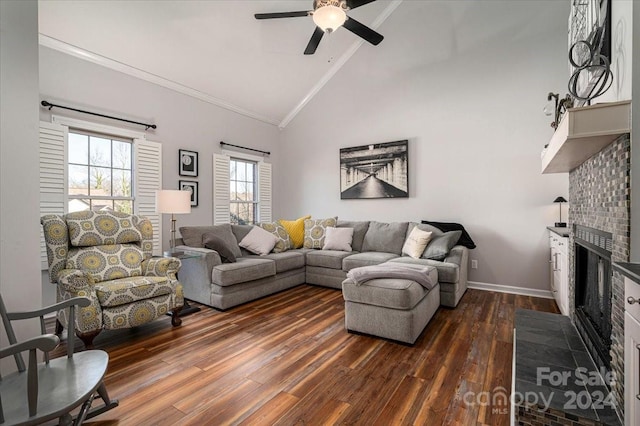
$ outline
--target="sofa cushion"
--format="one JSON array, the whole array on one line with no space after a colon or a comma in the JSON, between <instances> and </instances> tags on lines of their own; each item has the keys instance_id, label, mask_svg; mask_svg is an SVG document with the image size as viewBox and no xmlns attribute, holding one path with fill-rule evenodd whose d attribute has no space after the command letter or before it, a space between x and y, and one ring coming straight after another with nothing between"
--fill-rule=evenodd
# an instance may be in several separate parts
<instances>
[{"instance_id":1,"label":"sofa cushion","mask_svg":"<svg viewBox=\"0 0 640 426\"><path fill-rule=\"evenodd\" d=\"M404 257L399 257L389 260L390 263L400 263L432 266L436 267L438 274L438 281L441 283L457 283L459 280L460 267L458 264L451 262L445 262L428 259L414 259L405 255Z\"/></svg>"},{"instance_id":2,"label":"sofa cushion","mask_svg":"<svg viewBox=\"0 0 640 426\"><path fill-rule=\"evenodd\" d=\"M239 242L239 246L255 254L261 255L265 255L272 251L279 239L273 234L258 226L254 226L250 232Z\"/></svg>"},{"instance_id":3,"label":"sofa cushion","mask_svg":"<svg viewBox=\"0 0 640 426\"><path fill-rule=\"evenodd\" d=\"M351 279L346 279L342 284L342 291L344 300L352 302L397 309L407 310L412 308L425 297L429 290L412 280L400 279L376 279L368 281L360 285L356 285ZM437 287L430 291L440 291Z\"/></svg>"},{"instance_id":4,"label":"sofa cushion","mask_svg":"<svg viewBox=\"0 0 640 426\"><path fill-rule=\"evenodd\" d=\"M352 254L344 259L342 265L342 269L347 272L352 269L356 267L375 265L382 263L394 258L398 257L398 255L394 253L376 252L366 252L362 253Z\"/></svg>"},{"instance_id":5,"label":"sofa cushion","mask_svg":"<svg viewBox=\"0 0 640 426\"><path fill-rule=\"evenodd\" d=\"M128 214L115 211L92 211L87 210L66 214L65 219L69 231L70 246L79 247L120 244L142 241L142 233L132 221L132 216Z\"/></svg>"},{"instance_id":6,"label":"sofa cushion","mask_svg":"<svg viewBox=\"0 0 640 426\"><path fill-rule=\"evenodd\" d=\"M101 306L106 307L113 307L172 293L175 286L167 277L144 276L122 278L98 283L95 286L96 294Z\"/></svg>"},{"instance_id":7,"label":"sofa cushion","mask_svg":"<svg viewBox=\"0 0 640 426\"><path fill-rule=\"evenodd\" d=\"M331 217L333 218L311 220L313 219L308 219L304 221L305 234L303 248L321 249L323 246L327 227L335 227L337 222L337 217Z\"/></svg>"},{"instance_id":8,"label":"sofa cushion","mask_svg":"<svg viewBox=\"0 0 640 426\"><path fill-rule=\"evenodd\" d=\"M341 270L343 266L343 259L354 254L353 252L339 251L327 251L323 250L319 251L315 250L313 251L309 251L306 255L306 265L311 266L322 267Z\"/></svg>"},{"instance_id":9,"label":"sofa cushion","mask_svg":"<svg viewBox=\"0 0 640 426\"><path fill-rule=\"evenodd\" d=\"M246 257L240 258L234 263L227 263L214 266L212 273L212 283L222 286L227 286L275 275L276 273L276 266L275 261L262 257Z\"/></svg>"},{"instance_id":10,"label":"sofa cushion","mask_svg":"<svg viewBox=\"0 0 640 426\"><path fill-rule=\"evenodd\" d=\"M231 248L226 242L214 234L212 233L207 233L203 235L203 243L205 247L211 250L215 250L219 255L222 262L227 263L231 263L236 262L236 257L233 252Z\"/></svg>"},{"instance_id":11,"label":"sofa cushion","mask_svg":"<svg viewBox=\"0 0 640 426\"><path fill-rule=\"evenodd\" d=\"M306 216L302 217L295 220L286 220L282 219L278 221L285 229L289 235L291 239L294 248L302 248L304 241L304 221L311 218L311 214Z\"/></svg>"},{"instance_id":12,"label":"sofa cushion","mask_svg":"<svg viewBox=\"0 0 640 426\"><path fill-rule=\"evenodd\" d=\"M325 242L321 250L332 250L352 252L352 243L354 228L344 228L330 227L326 229Z\"/></svg>"},{"instance_id":13,"label":"sofa cushion","mask_svg":"<svg viewBox=\"0 0 640 426\"><path fill-rule=\"evenodd\" d=\"M142 275L142 262L144 259L144 254L142 250L134 244L116 244L112 245L101 245L93 247L72 248L68 251L66 269L79 269L84 271L90 275L95 282Z\"/></svg>"},{"instance_id":14,"label":"sofa cushion","mask_svg":"<svg viewBox=\"0 0 640 426\"><path fill-rule=\"evenodd\" d=\"M394 253L400 256L407 233L408 222L386 223L371 221L363 241L362 248L362 252L379 252Z\"/></svg>"},{"instance_id":15,"label":"sofa cushion","mask_svg":"<svg viewBox=\"0 0 640 426\"><path fill-rule=\"evenodd\" d=\"M294 247L291 239L285 228L278 222L265 222L258 224L261 228L269 232L274 235L277 239L276 243L272 251L275 253L280 253L289 250Z\"/></svg>"},{"instance_id":16,"label":"sofa cushion","mask_svg":"<svg viewBox=\"0 0 640 426\"><path fill-rule=\"evenodd\" d=\"M238 246L238 241L241 241L235 237L230 224L220 224L222 225L206 226L192 226L180 227L179 230L185 245L200 248L204 248L203 238L204 234L211 233L223 240L232 251L232 252L236 258L243 256Z\"/></svg>"},{"instance_id":17,"label":"sofa cushion","mask_svg":"<svg viewBox=\"0 0 640 426\"><path fill-rule=\"evenodd\" d=\"M352 250L357 251L362 251L362 246L364 238L369 226L369 221L351 221L337 220L337 228L345 227L354 229L352 244Z\"/></svg>"},{"instance_id":18,"label":"sofa cushion","mask_svg":"<svg viewBox=\"0 0 640 426\"><path fill-rule=\"evenodd\" d=\"M275 261L276 273L279 273L291 270L300 268L305 267L305 257L304 253L291 251L279 253L270 253L264 256L251 255L247 257L250 258L269 259Z\"/></svg>"}]
</instances>

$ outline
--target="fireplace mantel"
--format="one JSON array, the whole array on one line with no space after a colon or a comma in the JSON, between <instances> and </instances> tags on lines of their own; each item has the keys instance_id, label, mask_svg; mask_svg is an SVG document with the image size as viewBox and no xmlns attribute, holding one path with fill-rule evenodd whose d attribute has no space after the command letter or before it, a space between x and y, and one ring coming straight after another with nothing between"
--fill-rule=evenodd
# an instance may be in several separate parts
<instances>
[{"instance_id":1,"label":"fireplace mantel","mask_svg":"<svg viewBox=\"0 0 640 426\"><path fill-rule=\"evenodd\" d=\"M631 100L617 102L605 103L582 107L568 109L551 139L542 158L542 174L569 172L597 153L620 136L631 131Z\"/></svg>"}]
</instances>

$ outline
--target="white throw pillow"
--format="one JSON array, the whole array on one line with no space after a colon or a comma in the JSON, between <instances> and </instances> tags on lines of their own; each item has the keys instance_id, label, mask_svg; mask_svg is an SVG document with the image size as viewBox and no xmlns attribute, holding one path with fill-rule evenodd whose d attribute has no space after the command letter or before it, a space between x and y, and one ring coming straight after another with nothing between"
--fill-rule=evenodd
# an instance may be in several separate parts
<instances>
[{"instance_id":1,"label":"white throw pillow","mask_svg":"<svg viewBox=\"0 0 640 426\"><path fill-rule=\"evenodd\" d=\"M416 259L421 257L430 240L431 240L432 232L424 231L415 226L407 238L404 244L402 249L402 253Z\"/></svg>"},{"instance_id":2,"label":"white throw pillow","mask_svg":"<svg viewBox=\"0 0 640 426\"><path fill-rule=\"evenodd\" d=\"M243 238L239 244L240 247L242 247L251 252L260 255L266 255L272 251L279 239L271 233L258 226L253 226L250 232Z\"/></svg>"},{"instance_id":3,"label":"white throw pillow","mask_svg":"<svg viewBox=\"0 0 640 426\"><path fill-rule=\"evenodd\" d=\"M354 228L350 228L344 227L345 228L327 227L326 232L325 241L322 249L325 250L352 251L352 243Z\"/></svg>"}]
</instances>

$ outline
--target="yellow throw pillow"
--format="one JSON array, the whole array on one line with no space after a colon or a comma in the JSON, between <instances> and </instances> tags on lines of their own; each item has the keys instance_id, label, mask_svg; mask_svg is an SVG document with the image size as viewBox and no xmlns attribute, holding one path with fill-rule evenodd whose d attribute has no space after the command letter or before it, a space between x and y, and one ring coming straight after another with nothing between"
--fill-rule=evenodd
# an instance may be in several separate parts
<instances>
[{"instance_id":1,"label":"yellow throw pillow","mask_svg":"<svg viewBox=\"0 0 640 426\"><path fill-rule=\"evenodd\" d=\"M298 219L290 221L286 220L279 220L279 222L285 229L289 235L293 244L293 248L302 248L304 241L304 220L311 218L311 214Z\"/></svg>"}]
</instances>

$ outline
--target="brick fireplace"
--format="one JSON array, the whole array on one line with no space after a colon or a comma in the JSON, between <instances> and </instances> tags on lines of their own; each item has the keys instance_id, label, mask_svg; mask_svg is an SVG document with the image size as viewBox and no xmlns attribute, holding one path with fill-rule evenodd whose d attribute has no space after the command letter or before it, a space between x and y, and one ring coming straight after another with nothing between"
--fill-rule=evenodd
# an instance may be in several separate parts
<instances>
[{"instance_id":1,"label":"brick fireplace","mask_svg":"<svg viewBox=\"0 0 640 426\"><path fill-rule=\"evenodd\" d=\"M579 258L580 245L576 246L576 236L573 230L575 225L589 228L611 235L610 261L615 262L629 262L630 237L630 143L629 134L625 134L569 173L569 225L572 230L570 237L569 252L569 310L574 324L580 321L576 312L576 259ZM610 316L610 370L615 372L616 378L611 390L615 396L619 412L623 411L624 401L624 282L621 273L608 269L606 274L611 274L610 287L611 308L605 312ZM595 360L598 356L597 351L594 347L592 356Z\"/></svg>"}]
</instances>

